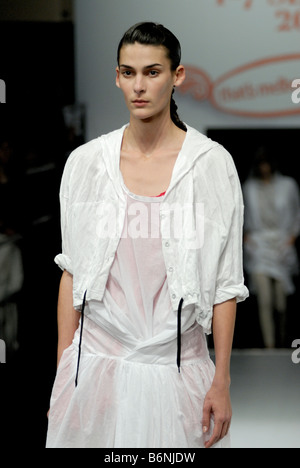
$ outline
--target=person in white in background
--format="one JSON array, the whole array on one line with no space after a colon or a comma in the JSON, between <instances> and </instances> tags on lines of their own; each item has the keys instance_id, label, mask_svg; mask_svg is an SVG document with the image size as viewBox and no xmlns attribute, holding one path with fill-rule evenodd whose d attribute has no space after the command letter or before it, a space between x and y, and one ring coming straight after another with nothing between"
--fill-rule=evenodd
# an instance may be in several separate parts
<instances>
[{"instance_id":1,"label":"person in white in background","mask_svg":"<svg viewBox=\"0 0 300 468\"><path fill-rule=\"evenodd\" d=\"M126 32L119 45L116 84L122 90L130 115L130 122L122 128L92 141L75 150L66 164L60 193L62 216L63 251L55 260L64 271L61 282L58 307L58 369L50 404L47 447L183 448L228 447L231 416L230 389L230 360L237 304L249 295L244 283L242 260L243 204L240 183L231 157L224 148L180 121L173 95L174 89L185 80L185 68L180 64L181 49L177 38L163 26L155 23L140 23ZM209 357L205 335L213 330L215 344L216 368ZM177 207L193 207L184 213L181 229L175 224L180 218ZM191 240L191 225L197 236Z\"/></svg>"},{"instance_id":2,"label":"person in white in background","mask_svg":"<svg viewBox=\"0 0 300 468\"><path fill-rule=\"evenodd\" d=\"M300 208L299 187L294 179L283 175L276 170L274 162L268 153L267 149L262 147L258 151L255 158L253 173L243 186L245 205L245 270L250 274L250 289L257 295L260 323L265 346L273 349L276 345L276 332L274 310L278 313L279 334L280 341L278 346L284 346L286 330L287 297L295 292L293 277L298 274L298 258L295 244L300 232Z\"/></svg>"}]
</instances>

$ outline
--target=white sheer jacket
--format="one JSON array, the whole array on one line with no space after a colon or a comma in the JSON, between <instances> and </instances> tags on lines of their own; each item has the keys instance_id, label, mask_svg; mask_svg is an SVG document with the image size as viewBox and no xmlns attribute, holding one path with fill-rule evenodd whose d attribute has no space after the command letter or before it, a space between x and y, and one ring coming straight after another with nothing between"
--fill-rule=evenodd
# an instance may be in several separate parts
<instances>
[{"instance_id":1,"label":"white sheer jacket","mask_svg":"<svg viewBox=\"0 0 300 468\"><path fill-rule=\"evenodd\" d=\"M208 335L211 331L213 305L235 298L239 302L245 300L249 293L244 284L242 243L244 207L240 183L232 157L223 147L187 125L187 132L185 140L174 167L170 184L160 204L160 233L172 308L176 311L181 298L185 307L191 304L195 304L195 318ZM54 259L61 269L69 271L73 276L73 291L74 307L80 309L85 291L87 301L102 301L110 271L124 227L126 204L120 167L120 153L125 127L95 139L76 149L70 156L66 164L60 188L62 247L62 252Z\"/></svg>"}]
</instances>

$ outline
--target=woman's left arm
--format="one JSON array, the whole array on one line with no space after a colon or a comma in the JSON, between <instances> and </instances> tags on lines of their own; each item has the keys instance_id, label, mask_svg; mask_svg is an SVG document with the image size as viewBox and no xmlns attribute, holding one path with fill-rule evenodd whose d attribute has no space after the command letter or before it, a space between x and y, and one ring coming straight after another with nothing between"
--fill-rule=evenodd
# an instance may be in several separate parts
<instances>
[{"instance_id":1,"label":"woman's left arm","mask_svg":"<svg viewBox=\"0 0 300 468\"><path fill-rule=\"evenodd\" d=\"M212 417L213 415L214 425L213 432L211 437L205 444L206 448L210 448L228 434L232 416L232 412L230 394L230 363L236 316L236 298L214 306L213 323L213 334L214 342L216 371L212 386L206 396L204 404L202 425L204 434L209 431Z\"/></svg>"}]
</instances>

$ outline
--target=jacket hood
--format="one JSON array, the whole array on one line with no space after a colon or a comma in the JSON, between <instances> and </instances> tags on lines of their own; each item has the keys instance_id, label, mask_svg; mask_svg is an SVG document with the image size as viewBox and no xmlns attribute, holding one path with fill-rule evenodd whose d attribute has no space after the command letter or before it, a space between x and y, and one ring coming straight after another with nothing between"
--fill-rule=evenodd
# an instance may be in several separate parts
<instances>
[{"instance_id":1,"label":"jacket hood","mask_svg":"<svg viewBox=\"0 0 300 468\"><path fill-rule=\"evenodd\" d=\"M186 136L182 147L175 164L170 185L167 191L168 193L194 165L196 161L213 148L221 146L195 129L185 124L187 128ZM119 169L120 163L120 155L124 132L129 124L126 124L121 128L101 137L103 148L103 156L109 177L114 181L120 180L121 174ZM121 184L115 184L116 190L121 190Z\"/></svg>"}]
</instances>

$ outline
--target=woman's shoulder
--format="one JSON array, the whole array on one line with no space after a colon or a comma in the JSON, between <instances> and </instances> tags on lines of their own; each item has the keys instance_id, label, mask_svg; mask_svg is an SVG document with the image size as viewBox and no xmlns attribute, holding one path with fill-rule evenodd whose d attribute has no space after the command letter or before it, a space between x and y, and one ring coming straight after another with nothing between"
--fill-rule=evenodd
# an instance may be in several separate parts
<instances>
[{"instance_id":1,"label":"woman's shoulder","mask_svg":"<svg viewBox=\"0 0 300 468\"><path fill-rule=\"evenodd\" d=\"M223 145L218 142L213 140L193 127L187 126L189 139L188 144L188 149L193 155L196 166L206 171L211 170L215 172L221 172L225 170L231 172L235 169L235 164L231 155Z\"/></svg>"},{"instance_id":2,"label":"woman's shoulder","mask_svg":"<svg viewBox=\"0 0 300 468\"><path fill-rule=\"evenodd\" d=\"M282 174L278 172L278 173L275 174L275 183L280 186L286 188L286 190L295 191L299 191L299 186L297 182L293 177Z\"/></svg>"},{"instance_id":3,"label":"woman's shoulder","mask_svg":"<svg viewBox=\"0 0 300 468\"><path fill-rule=\"evenodd\" d=\"M78 192L82 189L86 190L87 186L91 186L97 182L101 181L103 177L105 178L108 173L112 174L118 158L118 148L121 144L124 126L120 129L100 136L85 143L73 150L66 161L62 177L61 188L61 192L67 199L73 193Z\"/></svg>"},{"instance_id":4,"label":"woman's shoulder","mask_svg":"<svg viewBox=\"0 0 300 468\"><path fill-rule=\"evenodd\" d=\"M221 143L217 142L195 128L186 124L188 131L187 136L188 134L189 143L191 147L193 146L200 151L208 153L213 157L220 157L226 158L231 157L227 150L223 147Z\"/></svg>"},{"instance_id":5,"label":"woman's shoulder","mask_svg":"<svg viewBox=\"0 0 300 468\"><path fill-rule=\"evenodd\" d=\"M114 148L122 138L123 133L126 126L121 127L121 128L99 136L81 145L71 152L68 158L66 166L74 167L83 164L85 165L94 161L99 162L99 158L103 157L108 152L104 149L109 149L113 150Z\"/></svg>"},{"instance_id":6,"label":"woman's shoulder","mask_svg":"<svg viewBox=\"0 0 300 468\"><path fill-rule=\"evenodd\" d=\"M66 164L66 168L70 169L75 166L79 164L86 164L87 160L92 158L98 155L101 150L101 136L91 140L79 146L71 152L67 159Z\"/></svg>"}]
</instances>

